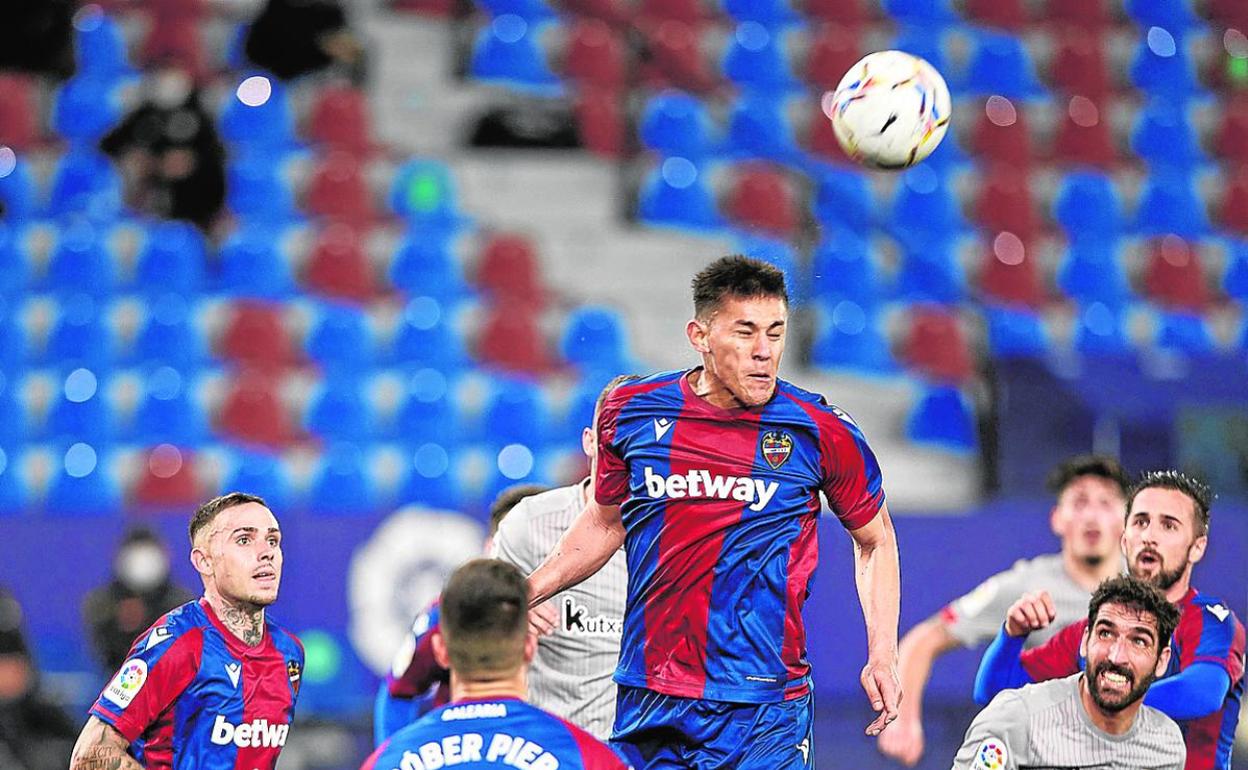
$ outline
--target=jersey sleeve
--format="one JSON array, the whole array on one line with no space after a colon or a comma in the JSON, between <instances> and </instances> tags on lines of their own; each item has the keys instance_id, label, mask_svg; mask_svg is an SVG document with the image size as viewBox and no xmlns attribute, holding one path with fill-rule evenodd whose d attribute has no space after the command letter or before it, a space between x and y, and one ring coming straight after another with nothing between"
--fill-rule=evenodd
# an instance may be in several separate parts
<instances>
[{"instance_id":1,"label":"jersey sleeve","mask_svg":"<svg viewBox=\"0 0 1248 770\"><path fill-rule=\"evenodd\" d=\"M1066 677L1079 672L1081 668L1080 644L1087 625L1085 618L1064 628L1046 642L1022 653L1020 659L1023 668L1034 682Z\"/></svg>"},{"instance_id":2,"label":"jersey sleeve","mask_svg":"<svg viewBox=\"0 0 1248 770\"><path fill-rule=\"evenodd\" d=\"M972 647L991 640L1003 623L1010 605L1029 588L1025 573L1027 564L1021 560L1010 569L996 574L988 578L971 591L949 603L940 613L940 618L953 638L965 647Z\"/></svg>"},{"instance_id":3,"label":"jersey sleeve","mask_svg":"<svg viewBox=\"0 0 1248 770\"><path fill-rule=\"evenodd\" d=\"M397 653L387 680L389 692L392 696L402 698L414 698L427 692L431 687L447 680L448 672L438 664L434 657L431 640L432 634L438 627L439 611L436 603L417 617L403 647Z\"/></svg>"},{"instance_id":4,"label":"jersey sleeve","mask_svg":"<svg viewBox=\"0 0 1248 770\"><path fill-rule=\"evenodd\" d=\"M1178 645L1184 652L1180 661L1181 670L1197 663L1212 663L1224 669L1232 682L1237 682L1243 677L1245 669L1245 628L1232 611L1223 603L1205 604L1199 613L1200 623L1181 623L1176 632Z\"/></svg>"},{"instance_id":5,"label":"jersey sleeve","mask_svg":"<svg viewBox=\"0 0 1248 770\"><path fill-rule=\"evenodd\" d=\"M599 413L598 421L595 427L597 435L597 469L594 488L596 501L602 505L621 505L627 497L629 489L628 469L623 459L622 451L616 444L619 415L628 398L613 391L608 397Z\"/></svg>"},{"instance_id":6,"label":"jersey sleeve","mask_svg":"<svg viewBox=\"0 0 1248 770\"><path fill-rule=\"evenodd\" d=\"M1025 704L1016 690L1001 692L977 715L968 728L951 770L1016 770L1030 762L1027 738L1028 714Z\"/></svg>"},{"instance_id":7,"label":"jersey sleeve","mask_svg":"<svg viewBox=\"0 0 1248 770\"><path fill-rule=\"evenodd\" d=\"M821 487L829 506L846 529L853 530L871 522L885 502L881 471L877 460L860 429L848 414L837 407L825 405L815 414L819 433L821 468L823 475Z\"/></svg>"},{"instance_id":8,"label":"jersey sleeve","mask_svg":"<svg viewBox=\"0 0 1248 770\"><path fill-rule=\"evenodd\" d=\"M492 540L490 556L514 565L527 575L534 572L541 560L534 551L532 534L533 524L527 515L528 507L528 498L518 503L503 519Z\"/></svg>"},{"instance_id":9,"label":"jersey sleeve","mask_svg":"<svg viewBox=\"0 0 1248 770\"><path fill-rule=\"evenodd\" d=\"M88 712L113 727L130 742L137 740L182 693L197 674L202 656L203 641L202 630L197 627L178 633L164 625L157 625L138 639L120 669L106 686Z\"/></svg>"}]
</instances>

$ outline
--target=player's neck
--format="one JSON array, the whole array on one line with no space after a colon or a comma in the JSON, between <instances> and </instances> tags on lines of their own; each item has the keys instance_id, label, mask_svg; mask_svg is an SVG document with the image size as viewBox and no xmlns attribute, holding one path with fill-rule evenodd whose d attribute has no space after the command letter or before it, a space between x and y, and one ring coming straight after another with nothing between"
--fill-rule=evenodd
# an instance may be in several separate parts
<instances>
[{"instance_id":1,"label":"player's neck","mask_svg":"<svg viewBox=\"0 0 1248 770\"><path fill-rule=\"evenodd\" d=\"M1086 673L1079 679L1079 694L1082 707L1092 723L1103 732L1112 735L1123 735L1131 729L1137 714L1142 704L1142 698L1116 712L1106 712L1098 707L1092 697L1088 685Z\"/></svg>"},{"instance_id":2,"label":"player's neck","mask_svg":"<svg viewBox=\"0 0 1248 770\"><path fill-rule=\"evenodd\" d=\"M1106 558L1096 563L1091 563L1074 555L1069 549L1063 547L1062 554L1063 566L1065 571L1076 584L1090 593L1096 589L1103 581L1121 574L1123 565L1121 558L1115 555Z\"/></svg>"},{"instance_id":3,"label":"player's neck","mask_svg":"<svg viewBox=\"0 0 1248 770\"><path fill-rule=\"evenodd\" d=\"M1178 605L1189 592L1191 589L1191 570L1190 565L1181 578L1178 580L1164 592L1167 600L1173 604Z\"/></svg>"},{"instance_id":4,"label":"player's neck","mask_svg":"<svg viewBox=\"0 0 1248 770\"><path fill-rule=\"evenodd\" d=\"M715 407L722 409L733 409L745 406L722 381L712 374L706 364L705 357L703 366L690 372L687 376L690 389L698 397Z\"/></svg>"},{"instance_id":5,"label":"player's neck","mask_svg":"<svg viewBox=\"0 0 1248 770\"><path fill-rule=\"evenodd\" d=\"M263 640L265 621L265 608L248 602L224 598L213 586L205 590L205 599L225 627L247 646L258 646Z\"/></svg>"},{"instance_id":6,"label":"player's neck","mask_svg":"<svg viewBox=\"0 0 1248 770\"><path fill-rule=\"evenodd\" d=\"M511 676L480 681L467 681L460 677L452 670L450 680L451 689L450 698L452 702L467 700L485 700L501 698L514 698L523 700L527 694L527 681L524 670L522 669Z\"/></svg>"}]
</instances>

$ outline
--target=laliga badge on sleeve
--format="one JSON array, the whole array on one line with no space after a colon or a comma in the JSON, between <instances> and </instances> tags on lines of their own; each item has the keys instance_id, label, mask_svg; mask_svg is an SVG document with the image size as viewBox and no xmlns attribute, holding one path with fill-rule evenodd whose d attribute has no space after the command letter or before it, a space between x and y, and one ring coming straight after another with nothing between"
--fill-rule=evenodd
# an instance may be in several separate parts
<instances>
[{"instance_id":1,"label":"laliga badge on sleeve","mask_svg":"<svg viewBox=\"0 0 1248 770\"><path fill-rule=\"evenodd\" d=\"M1008 760L1008 752L1004 741L995 737L990 737L981 742L976 752L972 766L972 770L1005 770Z\"/></svg>"},{"instance_id":2,"label":"laliga badge on sleeve","mask_svg":"<svg viewBox=\"0 0 1248 770\"><path fill-rule=\"evenodd\" d=\"M148 666L144 660L136 658L124 663L118 673L106 688L105 693L109 699L121 708L127 707L133 700L146 681L148 673Z\"/></svg>"}]
</instances>

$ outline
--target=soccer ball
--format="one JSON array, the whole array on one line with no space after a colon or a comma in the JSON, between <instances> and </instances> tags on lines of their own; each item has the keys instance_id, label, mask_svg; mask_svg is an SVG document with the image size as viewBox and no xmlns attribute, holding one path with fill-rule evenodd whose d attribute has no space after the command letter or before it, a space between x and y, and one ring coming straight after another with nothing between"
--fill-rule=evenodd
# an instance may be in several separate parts
<instances>
[{"instance_id":1,"label":"soccer ball","mask_svg":"<svg viewBox=\"0 0 1248 770\"><path fill-rule=\"evenodd\" d=\"M850 68L835 91L824 94L822 105L824 113L830 118L838 142L850 157L868 166L885 169L906 168L928 157L945 136L951 112L951 100L948 88L942 76L925 60L904 52L891 50L869 54Z\"/></svg>"}]
</instances>

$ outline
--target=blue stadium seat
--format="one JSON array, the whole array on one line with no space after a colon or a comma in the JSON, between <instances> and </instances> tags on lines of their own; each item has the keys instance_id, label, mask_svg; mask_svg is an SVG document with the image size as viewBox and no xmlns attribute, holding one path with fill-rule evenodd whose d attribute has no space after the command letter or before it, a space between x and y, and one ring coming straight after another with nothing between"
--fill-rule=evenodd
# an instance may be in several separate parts
<instances>
[{"instance_id":1,"label":"blue stadium seat","mask_svg":"<svg viewBox=\"0 0 1248 770\"><path fill-rule=\"evenodd\" d=\"M848 228L865 234L874 224L874 214L875 206L866 176L860 172L837 169L826 169L817 175L818 188L813 208L816 217L822 225Z\"/></svg>"},{"instance_id":2,"label":"blue stadium seat","mask_svg":"<svg viewBox=\"0 0 1248 770\"><path fill-rule=\"evenodd\" d=\"M106 245L107 233L85 222L80 222L61 229L58 242L52 253L44 282L51 291L64 295L81 294L96 297L106 297L116 288L115 262Z\"/></svg>"},{"instance_id":3,"label":"blue stadium seat","mask_svg":"<svg viewBox=\"0 0 1248 770\"><path fill-rule=\"evenodd\" d=\"M127 58L125 39L120 25L97 8L84 7L75 22L75 49L77 66L80 73L115 76L134 72Z\"/></svg>"},{"instance_id":4,"label":"blue stadium seat","mask_svg":"<svg viewBox=\"0 0 1248 770\"><path fill-rule=\"evenodd\" d=\"M567 320L560 347L563 358L583 372L601 372L614 370L617 374L636 369L628 349L627 334L623 319L616 309L603 306L583 306L572 311Z\"/></svg>"},{"instance_id":5,"label":"blue stadium seat","mask_svg":"<svg viewBox=\"0 0 1248 770\"><path fill-rule=\"evenodd\" d=\"M562 425L562 435L569 446L579 446L583 430L588 427L593 427L593 417L599 395L610 379L600 376L591 378L586 377L577 386L568 402L569 406L563 416Z\"/></svg>"},{"instance_id":6,"label":"blue stadium seat","mask_svg":"<svg viewBox=\"0 0 1248 770\"><path fill-rule=\"evenodd\" d=\"M19 457L14 444L9 444L7 449L0 447L0 516L8 516L21 515L29 510L29 491L26 484L21 475L21 470L19 466Z\"/></svg>"},{"instance_id":7,"label":"blue stadium seat","mask_svg":"<svg viewBox=\"0 0 1248 770\"><path fill-rule=\"evenodd\" d=\"M171 367L165 366L156 369L148 376L144 395L134 415L131 436L137 442L148 445L168 443L183 447L199 446L209 438L208 420L202 406L192 397L190 383L184 380L184 375Z\"/></svg>"},{"instance_id":8,"label":"blue stadium seat","mask_svg":"<svg viewBox=\"0 0 1248 770\"><path fill-rule=\"evenodd\" d=\"M981 32L978 36L978 45L970 62L967 78L967 88L971 93L983 96L998 95L1011 99L1026 99L1038 97L1044 93L1044 89L1036 77L1033 65L1027 51L1020 40L1014 36L992 32Z\"/></svg>"},{"instance_id":9,"label":"blue stadium seat","mask_svg":"<svg viewBox=\"0 0 1248 770\"><path fill-rule=\"evenodd\" d=\"M1068 248L1066 256L1058 270L1056 278L1057 285L1064 295L1081 303L1101 302L1110 307L1122 307L1131 299L1132 295L1115 240L1108 240L1103 242L1086 239L1072 243Z\"/></svg>"},{"instance_id":10,"label":"blue stadium seat","mask_svg":"<svg viewBox=\"0 0 1248 770\"><path fill-rule=\"evenodd\" d=\"M238 452L234 458L234 465L218 491L219 495L234 491L246 491L257 495L265 499L271 509L279 512L289 510L293 500L292 486L287 472L279 457L270 454L255 452Z\"/></svg>"},{"instance_id":11,"label":"blue stadium seat","mask_svg":"<svg viewBox=\"0 0 1248 770\"><path fill-rule=\"evenodd\" d=\"M786 112L784 100L778 94L748 93L739 97L732 109L729 119L727 145L730 152L739 157L764 159L797 163L802 156L797 144L795 128Z\"/></svg>"},{"instance_id":12,"label":"blue stadium seat","mask_svg":"<svg viewBox=\"0 0 1248 770\"><path fill-rule=\"evenodd\" d=\"M107 221L118 216L122 210L122 189L120 177L107 158L93 149L82 147L73 147L61 157L54 171L47 212L50 216L59 218L74 215L84 216L97 221Z\"/></svg>"},{"instance_id":13,"label":"blue stadium seat","mask_svg":"<svg viewBox=\"0 0 1248 770\"><path fill-rule=\"evenodd\" d=\"M547 442L547 426L551 424L540 388L535 384L520 379L495 379L495 387L489 398L483 416L483 423L485 427L484 442L495 449L510 444L522 444L535 452Z\"/></svg>"},{"instance_id":14,"label":"blue stadium seat","mask_svg":"<svg viewBox=\"0 0 1248 770\"><path fill-rule=\"evenodd\" d=\"M785 51L782 27L769 28L758 21L749 20L739 23L722 59L722 70L729 81L742 88L755 89L773 94L797 90L803 86L793 75Z\"/></svg>"},{"instance_id":15,"label":"blue stadium seat","mask_svg":"<svg viewBox=\"0 0 1248 770\"><path fill-rule=\"evenodd\" d=\"M1120 308L1113 308L1101 302L1092 302L1080 307L1076 317L1074 340L1075 349L1086 355L1101 357L1119 357L1129 355L1132 349L1124 331L1124 310Z\"/></svg>"},{"instance_id":16,"label":"blue stadium seat","mask_svg":"<svg viewBox=\"0 0 1248 770\"><path fill-rule=\"evenodd\" d=\"M396 416L394 429L396 437L412 446L426 442L432 442L447 445L463 441L463 429L455 407L447 393L445 379L438 380L425 372L417 370L410 379L407 395Z\"/></svg>"},{"instance_id":17,"label":"blue stadium seat","mask_svg":"<svg viewBox=\"0 0 1248 770\"><path fill-rule=\"evenodd\" d=\"M266 225L281 225L302 219L296 204L295 195L290 183L285 179L280 168L270 160L253 155L231 162L227 170L226 205L237 219L245 224Z\"/></svg>"},{"instance_id":18,"label":"blue stadium seat","mask_svg":"<svg viewBox=\"0 0 1248 770\"><path fill-rule=\"evenodd\" d=\"M1070 241L1089 239L1100 242L1115 240L1125 229L1125 220L1122 201L1109 176L1101 172L1077 171L1067 175L1061 184L1054 201L1053 216Z\"/></svg>"},{"instance_id":19,"label":"blue stadium seat","mask_svg":"<svg viewBox=\"0 0 1248 770\"><path fill-rule=\"evenodd\" d=\"M289 265L275 244L276 239L270 230L259 228L238 231L228 238L220 249L220 286L225 292L237 296L270 299L283 299L291 296L295 288L294 279Z\"/></svg>"},{"instance_id":20,"label":"blue stadium seat","mask_svg":"<svg viewBox=\"0 0 1248 770\"><path fill-rule=\"evenodd\" d=\"M778 239L749 234L736 237L736 249L738 253L767 262L778 268L784 273L790 300L793 304L801 304L809 294L807 275L800 269L797 253L789 243Z\"/></svg>"},{"instance_id":21,"label":"blue stadium seat","mask_svg":"<svg viewBox=\"0 0 1248 770\"><path fill-rule=\"evenodd\" d=\"M326 515L358 515L372 513L378 510L378 501L374 486L367 473L367 463L360 448L351 444L334 444L327 450L312 482L307 508L311 513Z\"/></svg>"},{"instance_id":22,"label":"blue stadium seat","mask_svg":"<svg viewBox=\"0 0 1248 770\"><path fill-rule=\"evenodd\" d=\"M1185 51L1182 38L1160 27L1151 27L1141 42L1129 70L1130 79L1133 85L1154 97L1174 100L1182 104L1203 92L1197 81L1193 63Z\"/></svg>"},{"instance_id":23,"label":"blue stadium seat","mask_svg":"<svg viewBox=\"0 0 1248 770\"><path fill-rule=\"evenodd\" d=\"M368 327L368 320L362 311L353 307L337 305L328 305L321 308L308 335L305 347L309 357L330 373L368 370L372 366L374 355L372 335Z\"/></svg>"},{"instance_id":24,"label":"blue stadium seat","mask_svg":"<svg viewBox=\"0 0 1248 770\"><path fill-rule=\"evenodd\" d=\"M906 171L903 175L891 208L891 232L907 248L917 248L936 239L951 239L966 230L966 223L961 213L956 199L947 186L944 177L930 167L920 165Z\"/></svg>"},{"instance_id":25,"label":"blue stadium seat","mask_svg":"<svg viewBox=\"0 0 1248 770\"><path fill-rule=\"evenodd\" d=\"M530 22L554 18L556 14L548 4L542 0L475 0L476 4L492 17L496 17L508 14L512 14Z\"/></svg>"},{"instance_id":26,"label":"blue stadium seat","mask_svg":"<svg viewBox=\"0 0 1248 770\"><path fill-rule=\"evenodd\" d=\"M143 245L138 255L135 273L136 288L148 296L156 296L172 293L188 297L197 295L204 287L204 265L209 262L209 247L202 233L189 223L175 220L166 220L154 224L148 231Z\"/></svg>"},{"instance_id":27,"label":"blue stadium seat","mask_svg":"<svg viewBox=\"0 0 1248 770\"><path fill-rule=\"evenodd\" d=\"M1208 160L1199 145L1195 129L1191 124L1183 105L1156 100L1140 113L1131 136L1131 149L1153 169L1168 168L1184 170Z\"/></svg>"},{"instance_id":28,"label":"blue stadium seat","mask_svg":"<svg viewBox=\"0 0 1248 770\"><path fill-rule=\"evenodd\" d=\"M0 220L0 299L21 297L31 284L31 265L23 247L25 234L23 229ZM0 354L0 368L4 362L3 354Z\"/></svg>"},{"instance_id":29,"label":"blue stadium seat","mask_svg":"<svg viewBox=\"0 0 1248 770\"><path fill-rule=\"evenodd\" d=\"M426 296L416 298L410 302L402 315L390 351L390 359L400 364L427 366L447 372L457 371L467 366L469 361L463 339L455 327L451 316L454 306Z\"/></svg>"},{"instance_id":30,"label":"blue stadium seat","mask_svg":"<svg viewBox=\"0 0 1248 770\"><path fill-rule=\"evenodd\" d=\"M1028 310L1018 308L988 307L985 310L988 332L988 347L994 360L1025 358L1039 358L1044 356L1050 351L1050 344L1039 316Z\"/></svg>"},{"instance_id":31,"label":"blue stadium seat","mask_svg":"<svg viewBox=\"0 0 1248 770\"><path fill-rule=\"evenodd\" d=\"M669 90L660 93L648 101L640 118L639 135L644 146L661 154L697 159L712 155L715 150L714 125L704 104L697 98L682 92Z\"/></svg>"},{"instance_id":32,"label":"blue stadium seat","mask_svg":"<svg viewBox=\"0 0 1248 770\"><path fill-rule=\"evenodd\" d=\"M48 489L44 507L49 514L77 516L116 516L120 511L122 501L121 490L105 468L105 459L101 446L78 441L65 449L60 467L54 476Z\"/></svg>"},{"instance_id":33,"label":"blue stadium seat","mask_svg":"<svg viewBox=\"0 0 1248 770\"><path fill-rule=\"evenodd\" d=\"M724 11L738 23L749 21L756 22L771 28L802 21L802 16L792 6L789 0L724 0L721 4Z\"/></svg>"},{"instance_id":34,"label":"blue stadium seat","mask_svg":"<svg viewBox=\"0 0 1248 770\"><path fill-rule=\"evenodd\" d=\"M102 319L100 307L94 300L82 295L76 295L66 299L48 338L42 359L49 364L60 367L86 366L94 370L105 368L114 354L112 336Z\"/></svg>"},{"instance_id":35,"label":"blue stadium seat","mask_svg":"<svg viewBox=\"0 0 1248 770\"><path fill-rule=\"evenodd\" d=\"M1180 312L1162 312L1158 314L1158 326L1154 342L1158 348L1171 352L1196 357L1213 356L1216 352L1216 346L1204 318L1200 314Z\"/></svg>"},{"instance_id":36,"label":"blue stadium seat","mask_svg":"<svg viewBox=\"0 0 1248 770\"><path fill-rule=\"evenodd\" d=\"M28 166L24 159L18 158L12 170L6 175L0 178L0 211L7 222L13 224L29 220L36 216L40 206L39 195Z\"/></svg>"},{"instance_id":37,"label":"blue stadium seat","mask_svg":"<svg viewBox=\"0 0 1248 770\"><path fill-rule=\"evenodd\" d=\"M1157 235L1174 234L1188 238L1198 238L1208 233L1210 229L1208 214L1195 188L1193 180L1186 174L1171 172L1156 172L1149 177L1142 192L1135 219L1135 230L1144 235Z\"/></svg>"},{"instance_id":38,"label":"blue stadium seat","mask_svg":"<svg viewBox=\"0 0 1248 770\"><path fill-rule=\"evenodd\" d=\"M305 417L305 428L313 435L326 440L361 442L370 439L374 433L374 425L369 407L361 391L362 387L358 379L341 375L327 380L313 397Z\"/></svg>"},{"instance_id":39,"label":"blue stadium seat","mask_svg":"<svg viewBox=\"0 0 1248 770\"><path fill-rule=\"evenodd\" d=\"M462 271L452 251L454 240L450 233L430 232L414 226L406 234L399 244L389 268L390 283L394 288L411 296L424 296L447 301L467 296L471 291L463 276Z\"/></svg>"},{"instance_id":40,"label":"blue stadium seat","mask_svg":"<svg viewBox=\"0 0 1248 770\"><path fill-rule=\"evenodd\" d=\"M638 210L639 219L646 224L677 227L695 230L718 230L725 224L718 212L714 198L704 177L704 170L688 158L672 156L663 159L659 165L650 171L641 189Z\"/></svg>"},{"instance_id":41,"label":"blue stadium seat","mask_svg":"<svg viewBox=\"0 0 1248 770\"><path fill-rule=\"evenodd\" d=\"M957 22L960 18L949 0L883 0L883 9L888 16L905 25L913 25L917 28L927 29Z\"/></svg>"},{"instance_id":42,"label":"blue stadium seat","mask_svg":"<svg viewBox=\"0 0 1248 770\"><path fill-rule=\"evenodd\" d=\"M903 51L922 58L942 74L951 91L957 91L960 84L952 77L954 73L944 52L943 36L938 32L925 25L903 26L888 48ZM938 5L944 4L947 0L916 0L919 4L930 2Z\"/></svg>"},{"instance_id":43,"label":"blue stadium seat","mask_svg":"<svg viewBox=\"0 0 1248 770\"><path fill-rule=\"evenodd\" d=\"M20 446L27 437L27 419L24 408L18 397L19 381L18 373L12 368L0 367L0 447L14 449Z\"/></svg>"},{"instance_id":44,"label":"blue stadium seat","mask_svg":"<svg viewBox=\"0 0 1248 770\"><path fill-rule=\"evenodd\" d=\"M1238 241L1233 245L1223 281L1223 288L1227 295L1243 304L1248 306L1248 242Z\"/></svg>"},{"instance_id":45,"label":"blue stadium seat","mask_svg":"<svg viewBox=\"0 0 1248 770\"><path fill-rule=\"evenodd\" d=\"M390 191L389 200L392 210L412 225L431 232L453 230L466 222L466 218L458 210L454 184L448 168L443 162L429 159L417 158L406 162L398 169Z\"/></svg>"},{"instance_id":46,"label":"blue stadium seat","mask_svg":"<svg viewBox=\"0 0 1248 770\"><path fill-rule=\"evenodd\" d=\"M955 304L967 296L967 282L964 270L957 256L954 240L947 236L932 236L925 242L920 239L904 247L902 263L897 274L894 290L898 299L914 302L932 302L944 304Z\"/></svg>"},{"instance_id":47,"label":"blue stadium seat","mask_svg":"<svg viewBox=\"0 0 1248 770\"><path fill-rule=\"evenodd\" d=\"M297 147L294 115L286 88L279 79L261 74L269 81L271 92L268 99L254 107L241 101L236 93L229 94L221 108L219 123L220 134L225 143L236 152L256 153L260 157L270 157Z\"/></svg>"},{"instance_id":48,"label":"blue stadium seat","mask_svg":"<svg viewBox=\"0 0 1248 770\"><path fill-rule=\"evenodd\" d=\"M551 70L539 43L539 38L545 25L532 21L527 21L516 14L504 14L494 18L478 32L469 63L469 74L477 80L497 82L519 89L548 94L560 93L559 79Z\"/></svg>"},{"instance_id":49,"label":"blue stadium seat","mask_svg":"<svg viewBox=\"0 0 1248 770\"><path fill-rule=\"evenodd\" d=\"M92 145L122 119L122 108L121 91L125 84L112 75L79 74L63 83L54 94L50 122L55 133L71 142L85 146Z\"/></svg>"},{"instance_id":50,"label":"blue stadium seat","mask_svg":"<svg viewBox=\"0 0 1248 770\"><path fill-rule=\"evenodd\" d=\"M191 371L207 358L208 352L203 336L195 326L190 316L190 309L184 299L176 294L168 294L149 301L147 315L136 336L130 358L145 365L166 365L182 371Z\"/></svg>"},{"instance_id":51,"label":"blue stadium seat","mask_svg":"<svg viewBox=\"0 0 1248 770\"><path fill-rule=\"evenodd\" d=\"M812 255L812 293L814 297L830 300L848 299L865 308L875 308L879 303L882 295L879 277L871 256L869 242L859 234L859 229L837 229L817 245Z\"/></svg>"},{"instance_id":52,"label":"blue stadium seat","mask_svg":"<svg viewBox=\"0 0 1248 770\"><path fill-rule=\"evenodd\" d=\"M44 436L54 444L66 446L74 442L85 442L95 445L108 443L116 433L116 424L104 394L104 381L97 371L78 367L67 372L49 407L43 431Z\"/></svg>"},{"instance_id":53,"label":"blue stadium seat","mask_svg":"<svg viewBox=\"0 0 1248 770\"><path fill-rule=\"evenodd\" d=\"M944 386L930 386L925 388L923 394L907 419L906 436L913 441L933 444L955 451L971 451L977 446L975 420L970 404L956 387Z\"/></svg>"},{"instance_id":54,"label":"blue stadium seat","mask_svg":"<svg viewBox=\"0 0 1248 770\"><path fill-rule=\"evenodd\" d=\"M1159 27L1177 35L1204 24L1192 10L1191 3L1173 0L1127 0L1125 4L1127 15L1142 28L1146 30L1152 27Z\"/></svg>"},{"instance_id":55,"label":"blue stadium seat","mask_svg":"<svg viewBox=\"0 0 1248 770\"><path fill-rule=\"evenodd\" d=\"M819 320L811 352L811 364L821 368L855 370L870 373L892 372L897 369L872 308L850 299L838 299L818 302Z\"/></svg>"},{"instance_id":56,"label":"blue stadium seat","mask_svg":"<svg viewBox=\"0 0 1248 770\"><path fill-rule=\"evenodd\" d=\"M456 442L449 436L438 440L413 444L410 454L410 468L400 499L402 503L413 503L453 511L463 510L464 496L455 468L456 456L447 448L455 446Z\"/></svg>"}]
</instances>

